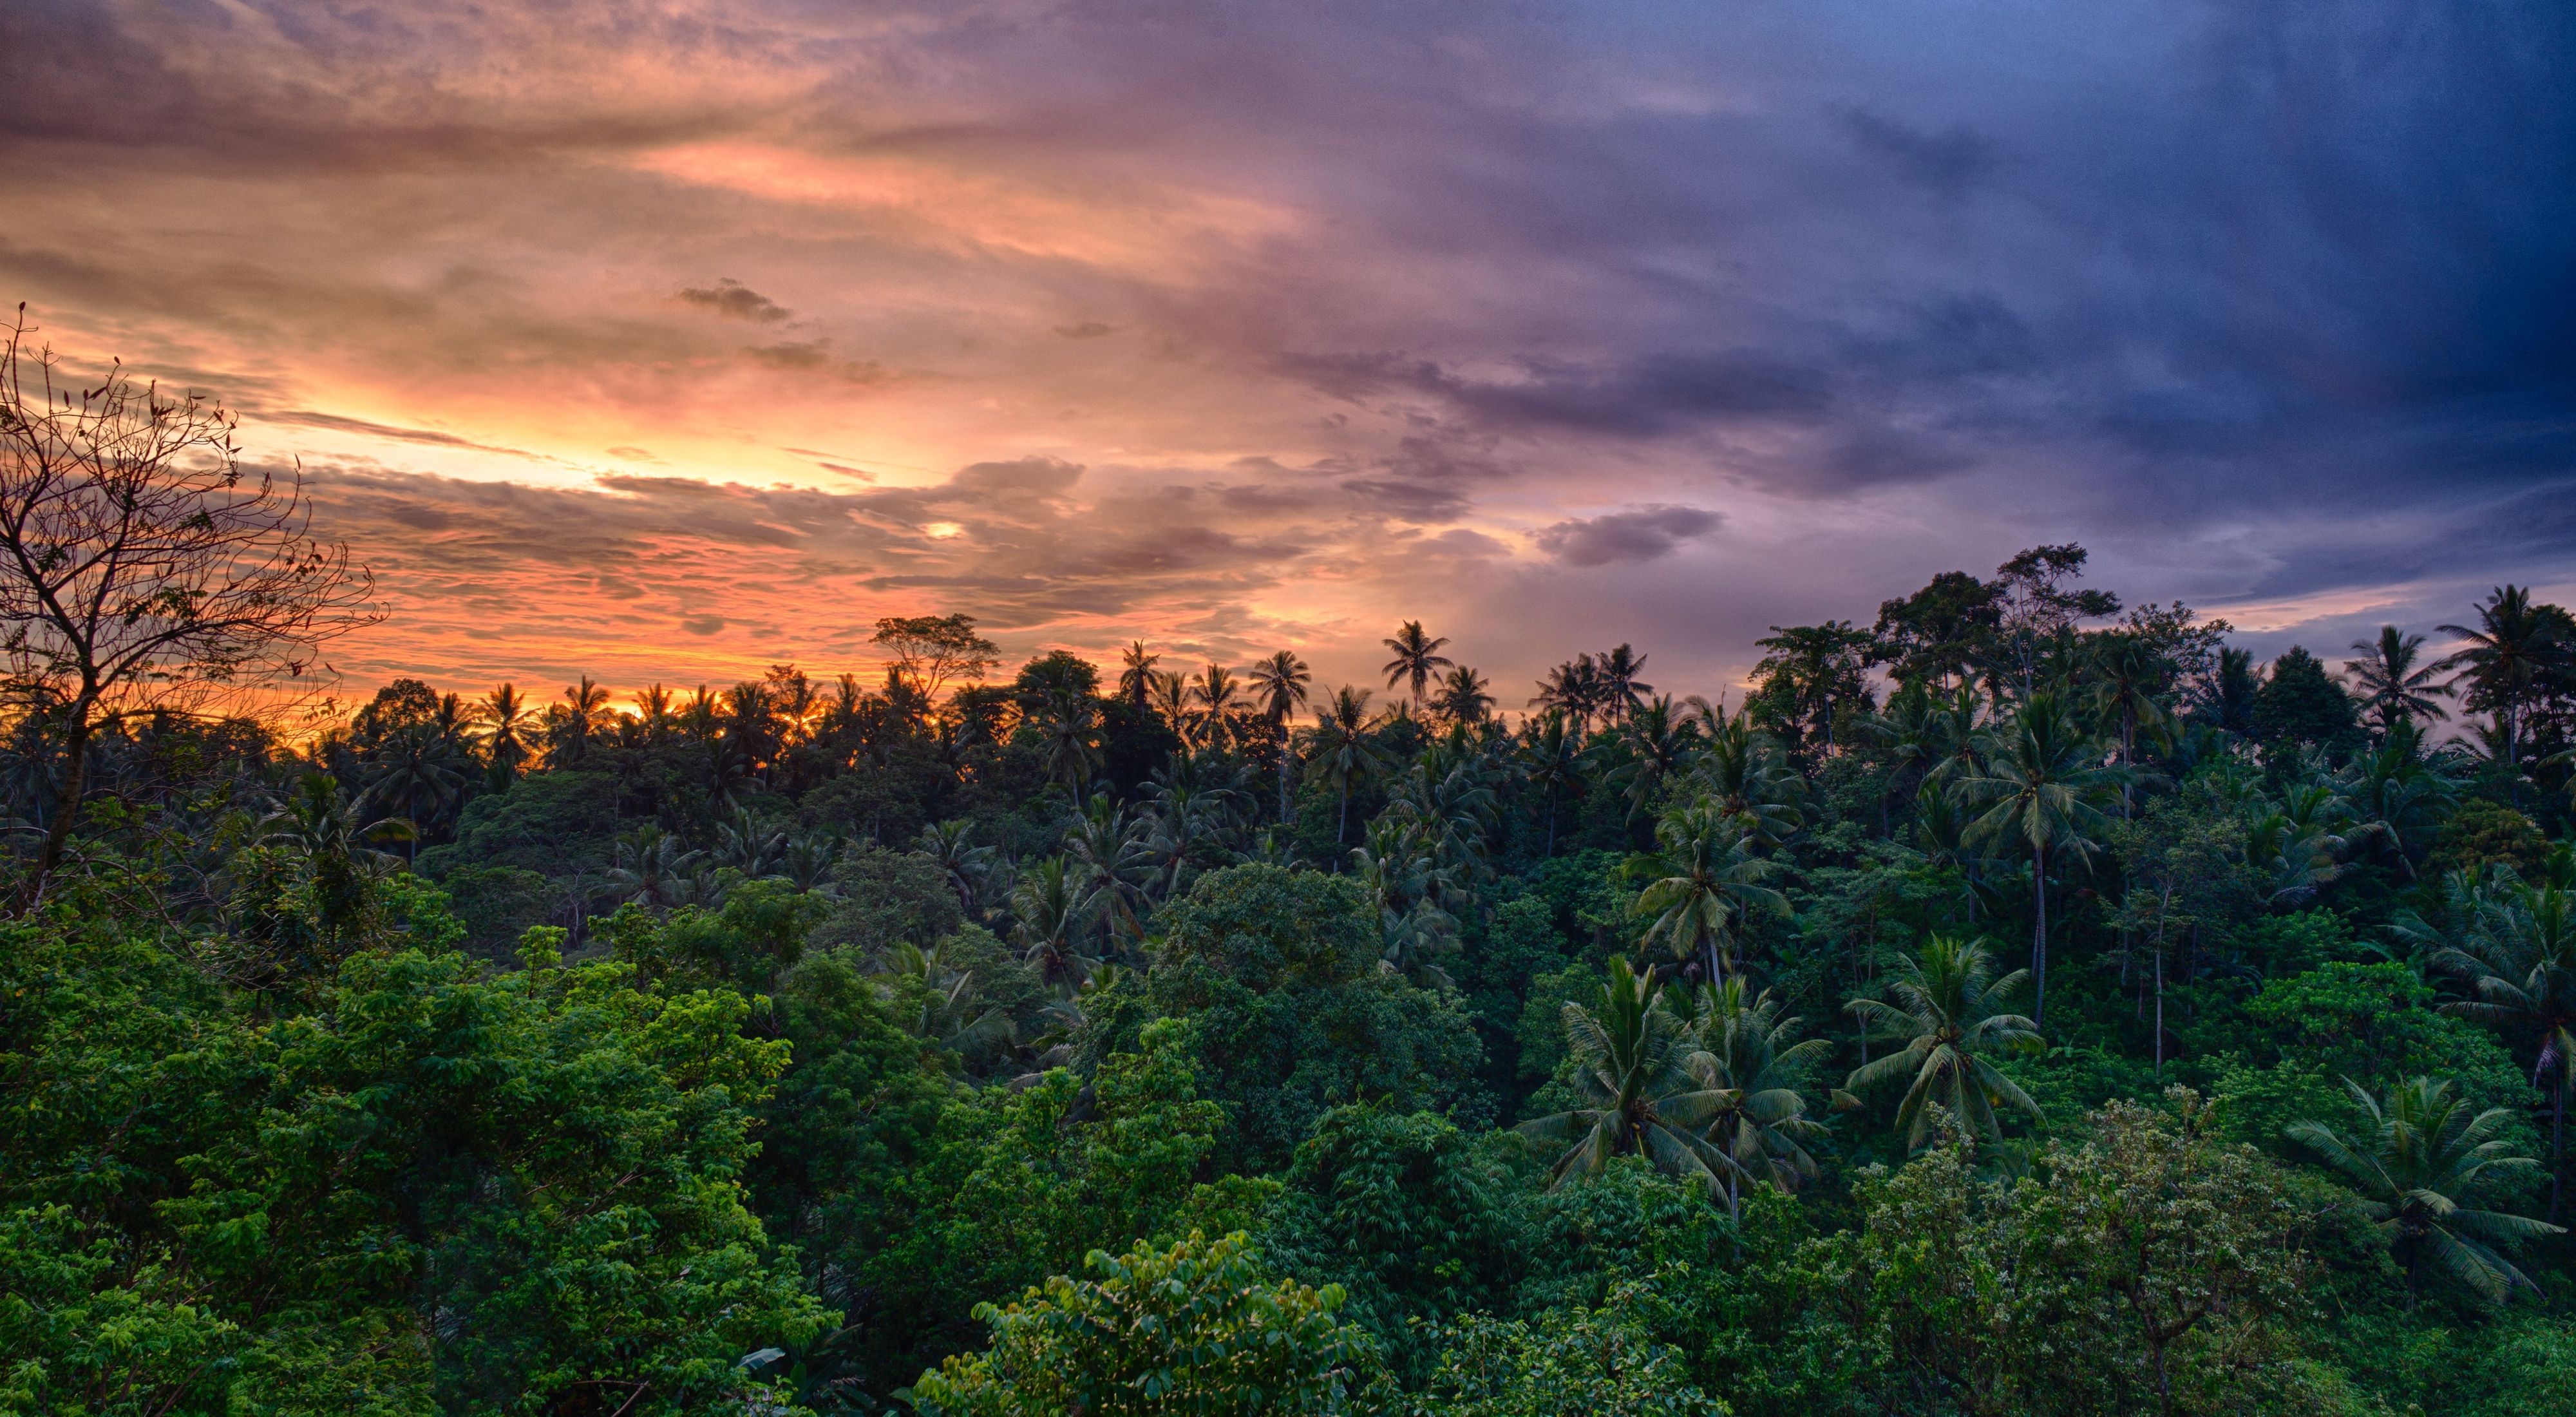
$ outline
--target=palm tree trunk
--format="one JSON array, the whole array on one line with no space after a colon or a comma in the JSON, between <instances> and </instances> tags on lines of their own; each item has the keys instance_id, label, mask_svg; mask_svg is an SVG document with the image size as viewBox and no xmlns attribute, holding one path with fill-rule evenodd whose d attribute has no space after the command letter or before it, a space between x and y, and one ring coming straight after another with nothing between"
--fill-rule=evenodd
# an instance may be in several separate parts
<instances>
[{"instance_id":1,"label":"palm tree trunk","mask_svg":"<svg viewBox=\"0 0 2576 1417\"><path fill-rule=\"evenodd\" d=\"M2156 1077L2160 1082L2165 1040L2164 1007L2164 948L2161 937L2158 942L2154 974L2155 998L2154 1021L2154 1053Z\"/></svg>"},{"instance_id":2,"label":"palm tree trunk","mask_svg":"<svg viewBox=\"0 0 2576 1417\"><path fill-rule=\"evenodd\" d=\"M2034 1005L2033 1020L2035 1026L2044 1024L2047 931L2047 910L2044 848L2034 846L2034 863L2035 907L2032 970L2034 989Z\"/></svg>"}]
</instances>

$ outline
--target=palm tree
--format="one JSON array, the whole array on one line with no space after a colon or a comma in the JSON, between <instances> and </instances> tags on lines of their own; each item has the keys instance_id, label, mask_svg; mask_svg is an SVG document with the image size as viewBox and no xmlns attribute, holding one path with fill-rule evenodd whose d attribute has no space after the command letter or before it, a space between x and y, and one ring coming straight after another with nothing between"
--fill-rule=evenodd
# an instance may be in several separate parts
<instances>
[{"instance_id":1,"label":"palm tree","mask_svg":"<svg viewBox=\"0 0 2576 1417\"><path fill-rule=\"evenodd\" d=\"M1148 652L1143 641L1135 641L1122 652L1122 670L1116 685L1116 695L1129 702L1141 713L1149 711L1152 703L1156 677L1155 665L1159 662L1160 655Z\"/></svg>"},{"instance_id":2,"label":"palm tree","mask_svg":"<svg viewBox=\"0 0 2576 1417\"><path fill-rule=\"evenodd\" d=\"M1293 738L1289 721L1307 701L1311 676L1306 662L1287 650L1280 650L1254 666L1248 676L1255 698L1279 740L1279 821L1287 823L1292 807Z\"/></svg>"},{"instance_id":3,"label":"palm tree","mask_svg":"<svg viewBox=\"0 0 2576 1417\"><path fill-rule=\"evenodd\" d=\"M1526 727L1521 745L1521 769L1526 779L1546 794L1547 810L1543 855L1552 858L1558 803L1562 797L1579 796L1587 786L1583 772L1584 750L1579 732L1570 728L1566 710L1551 707L1534 723Z\"/></svg>"},{"instance_id":4,"label":"palm tree","mask_svg":"<svg viewBox=\"0 0 2576 1417\"><path fill-rule=\"evenodd\" d=\"M676 891L703 854L686 849L680 838L647 823L619 836L614 847L614 864L606 875L610 888L619 899L653 907L676 905Z\"/></svg>"},{"instance_id":5,"label":"palm tree","mask_svg":"<svg viewBox=\"0 0 2576 1417\"><path fill-rule=\"evenodd\" d=\"M747 879L761 879L777 874L789 841L785 828L766 829L756 820L748 809L737 807L731 820L718 825L718 844L713 855L714 864L735 868Z\"/></svg>"},{"instance_id":6,"label":"palm tree","mask_svg":"<svg viewBox=\"0 0 2576 1417\"><path fill-rule=\"evenodd\" d=\"M504 682L487 695L475 711L474 720L483 727L482 742L496 784L507 784L531 754L527 739L536 717L511 683Z\"/></svg>"},{"instance_id":7,"label":"palm tree","mask_svg":"<svg viewBox=\"0 0 2576 1417\"><path fill-rule=\"evenodd\" d=\"M2203 693L2203 708L2209 720L2222 730L2243 737L2251 737L2254 730L2253 718L2256 699L2264 678L2253 663L2251 650L2221 646L2216 668Z\"/></svg>"},{"instance_id":8,"label":"palm tree","mask_svg":"<svg viewBox=\"0 0 2576 1417\"><path fill-rule=\"evenodd\" d=\"M2518 774L2518 726L2521 711L2547 677L2569 659L2571 631L2565 613L2551 606L2533 604L2526 588L2508 585L2496 587L2480 610L2478 627L2446 624L2438 628L2467 642L2435 667L2462 671L2454 686L2463 681L2469 686L2464 701L2468 707L2493 710L2503 739L2504 762L2508 772Z\"/></svg>"},{"instance_id":9,"label":"palm tree","mask_svg":"<svg viewBox=\"0 0 2576 1417\"><path fill-rule=\"evenodd\" d=\"M1099 889L1068 870L1064 857L1050 857L1022 878L1011 898L1015 942L1021 946L1025 960L1061 995L1069 996L1097 961L1081 953L1080 947L1100 903Z\"/></svg>"},{"instance_id":10,"label":"palm tree","mask_svg":"<svg viewBox=\"0 0 2576 1417\"><path fill-rule=\"evenodd\" d=\"M1412 701L1419 706L1435 671L1453 666L1453 661L1437 652L1449 642L1446 637L1428 637L1419 621L1405 621L1396 636L1382 641L1394 657L1383 669L1390 689L1409 679Z\"/></svg>"},{"instance_id":11,"label":"palm tree","mask_svg":"<svg viewBox=\"0 0 2576 1417\"><path fill-rule=\"evenodd\" d=\"M1485 678L1470 666L1457 666L1441 679L1438 693L1434 696L1431 706L1434 712L1453 725L1474 725L1484 722L1492 712L1496 701Z\"/></svg>"},{"instance_id":12,"label":"palm tree","mask_svg":"<svg viewBox=\"0 0 2576 1417\"><path fill-rule=\"evenodd\" d=\"M1376 769L1379 756L1370 735L1368 708L1371 691L1346 685L1332 694L1316 712L1317 725L1308 733L1306 757L1306 776L1332 784L1337 792L1338 806L1335 846L1338 850L1346 836L1348 805L1352 784Z\"/></svg>"},{"instance_id":13,"label":"palm tree","mask_svg":"<svg viewBox=\"0 0 2576 1417\"><path fill-rule=\"evenodd\" d=\"M414 724L397 731L389 740L379 744L366 765L362 799L370 805L381 803L415 824L436 821L449 806L462 800L471 759L461 744L431 724ZM407 857L416 860L417 832L407 840Z\"/></svg>"},{"instance_id":14,"label":"palm tree","mask_svg":"<svg viewBox=\"0 0 2576 1417\"><path fill-rule=\"evenodd\" d=\"M555 751L568 762L578 763L584 758L592 735L607 723L610 692L584 675L576 686L565 688L561 734Z\"/></svg>"},{"instance_id":15,"label":"palm tree","mask_svg":"<svg viewBox=\"0 0 2576 1417\"><path fill-rule=\"evenodd\" d=\"M1190 686L1190 697L1198 705L1207 729L1207 740L1216 747L1230 746L1234 738L1232 714L1239 706L1240 689L1231 672L1218 664L1210 662Z\"/></svg>"},{"instance_id":16,"label":"palm tree","mask_svg":"<svg viewBox=\"0 0 2576 1417\"><path fill-rule=\"evenodd\" d=\"M1185 744L1193 744L1196 738L1190 702L1189 681L1179 672L1159 672L1152 673L1151 692L1153 710L1164 718L1172 733Z\"/></svg>"},{"instance_id":17,"label":"palm tree","mask_svg":"<svg viewBox=\"0 0 2576 1417\"><path fill-rule=\"evenodd\" d=\"M959 898L961 907L971 919L976 914L976 895L991 862L993 847L972 844L972 823L960 818L925 826L916 839L914 854L926 858L938 869Z\"/></svg>"},{"instance_id":18,"label":"palm tree","mask_svg":"<svg viewBox=\"0 0 2576 1417\"><path fill-rule=\"evenodd\" d=\"M1654 687L1638 678L1649 656L1635 653L1629 644L1622 643L1601 656L1597 662L1597 675L1601 702L1608 722L1625 722L1633 710L1654 692Z\"/></svg>"},{"instance_id":19,"label":"palm tree","mask_svg":"<svg viewBox=\"0 0 2576 1417\"><path fill-rule=\"evenodd\" d=\"M2564 888L2526 885L2503 866L2491 887L2468 894L2462 902L2466 937L2436 955L2436 963L2467 977L2476 997L2444 1005L2444 1012L2477 1020L2529 1042L2534 1050L2533 1081L2552 1098L2551 1219L2560 1218L2565 1115L2569 1086L2576 1081L2576 899Z\"/></svg>"},{"instance_id":20,"label":"palm tree","mask_svg":"<svg viewBox=\"0 0 2576 1417\"><path fill-rule=\"evenodd\" d=\"M1703 799L1667 812L1657 824L1658 851L1633 863L1632 872L1650 878L1631 909L1635 916L1652 916L1641 942L1663 944L1678 961L1705 953L1709 980L1725 977L1734 939L1745 916L1757 910L1783 916L1791 912L1786 897L1765 883L1779 876L1782 868L1758 855L1744 821L1724 814L1714 802Z\"/></svg>"},{"instance_id":21,"label":"palm tree","mask_svg":"<svg viewBox=\"0 0 2576 1417\"><path fill-rule=\"evenodd\" d=\"M2346 1086L2369 1119L2364 1131L2347 1137L2312 1119L2292 1125L2286 1132L2345 1175L2360 1195L2360 1211L2388 1235L2406 1271L2409 1308L2416 1303L2427 1264L2459 1280L2490 1302L2502 1302L2514 1288L2537 1288L2498 1251L2530 1239L2564 1232L2557 1224L2465 1205L2489 1178L2537 1168L2537 1161L2515 1154L2502 1134L2512 1121L2507 1109L2495 1108L2473 1115L2452 1082L2419 1077L2396 1083L2383 1103L2346 1078Z\"/></svg>"},{"instance_id":22,"label":"palm tree","mask_svg":"<svg viewBox=\"0 0 2576 1417\"><path fill-rule=\"evenodd\" d=\"M2448 714L2435 699L2450 695L2449 685L2436 681L2443 667L2438 663L2416 666L2426 638L2419 634L2404 634L2395 625L2383 625L2376 641L2355 641L2351 647L2359 657L2345 664L2361 692L2368 711L2376 717L2383 733L2393 730L2400 721L2445 719Z\"/></svg>"},{"instance_id":23,"label":"palm tree","mask_svg":"<svg viewBox=\"0 0 2576 1417\"><path fill-rule=\"evenodd\" d=\"M1715 1194L1724 1194L1723 1173L1733 1171L1733 1158L1702 1135L1719 1116L1722 1100L1690 1075L1693 1038L1663 1003L1651 971L1633 974L1624 961L1615 958L1595 1009L1568 1002L1561 1014L1575 1071L1574 1084L1585 1106L1520 1124L1522 1135L1567 1146L1551 1168L1551 1190L1578 1174L1598 1173L1617 1155L1641 1154L1667 1173L1700 1180Z\"/></svg>"},{"instance_id":24,"label":"palm tree","mask_svg":"<svg viewBox=\"0 0 2576 1417\"><path fill-rule=\"evenodd\" d=\"M1678 711L1670 696L1659 696L1642 705L1629 705L1615 738L1627 754L1611 776L1614 783L1624 784L1632 818L1647 811L1662 794L1666 785L1683 777L1697 756L1701 736L1694 720Z\"/></svg>"},{"instance_id":25,"label":"palm tree","mask_svg":"<svg viewBox=\"0 0 2576 1417\"><path fill-rule=\"evenodd\" d=\"M1989 953L1982 944L1935 934L1886 986L1897 997L1895 1005L1873 998L1855 999L1846 1007L1866 1024L1882 1025L1881 1039L1905 1045L1854 1070L1845 1088L1856 1095L1902 1078L1911 1080L1896 1117L1910 1147L1921 1148L1932 1133L1931 1104L1938 1104L1979 1136L1992 1140L2001 1136L1995 1108L2000 1102L2039 1119L2040 1107L1990 1060L2006 1051L2035 1051L2043 1046L2033 1019L1997 1011L2001 1002L2030 980L2028 970L1994 978Z\"/></svg>"},{"instance_id":26,"label":"palm tree","mask_svg":"<svg viewBox=\"0 0 2576 1417\"><path fill-rule=\"evenodd\" d=\"M1774 739L1754 729L1745 713L1729 716L1715 706L1703 706L1699 719L1702 751L1694 771L1695 779L1726 815L1748 819L1755 840L1768 849L1799 828L1804 818L1795 804L1804 786Z\"/></svg>"},{"instance_id":27,"label":"palm tree","mask_svg":"<svg viewBox=\"0 0 2576 1417\"><path fill-rule=\"evenodd\" d=\"M2092 686L2090 696L2092 710L2116 730L2119 744L2118 762L2124 769L2133 767L2139 734L2161 737L2170 725L2160 694L2170 675L2171 664L2139 635L2113 632L2096 638L2091 656ZM2121 815L2124 820L2130 816L2130 781L2120 782Z\"/></svg>"},{"instance_id":28,"label":"palm tree","mask_svg":"<svg viewBox=\"0 0 2576 1417\"><path fill-rule=\"evenodd\" d=\"M1096 736L1097 701L1090 695L1066 685L1051 689L1030 719L1038 735L1041 762L1050 780L1062 785L1069 796L1077 796L1091 776L1098 759Z\"/></svg>"},{"instance_id":29,"label":"palm tree","mask_svg":"<svg viewBox=\"0 0 2576 1417\"><path fill-rule=\"evenodd\" d=\"M2080 731L2052 693L2034 693L2011 726L1996 738L1981 774L1961 779L1957 789L1968 802L1987 808L1970 829L1980 840L2017 843L2031 855L2035 895L2031 975L2034 991L2034 1018L2044 1020L2047 934L2047 874L2051 859L2067 853L2088 861L2108 821L2093 803L2127 777L2123 771L2105 766L2102 745Z\"/></svg>"},{"instance_id":30,"label":"palm tree","mask_svg":"<svg viewBox=\"0 0 2576 1417\"><path fill-rule=\"evenodd\" d=\"M1588 737L1593 720L1604 708L1604 686L1598 667L1590 654L1586 653L1555 667L1537 684L1538 692L1530 702L1530 707L1560 711L1572 720L1578 740Z\"/></svg>"},{"instance_id":31,"label":"palm tree","mask_svg":"<svg viewBox=\"0 0 2576 1417\"><path fill-rule=\"evenodd\" d=\"M351 801L329 773L307 772L298 781L287 804L263 817L256 827L260 844L278 848L301 863L311 882L316 920L323 941L334 949L346 943L346 933L366 914L370 883L401 868L397 859L366 844L378 840L412 841L418 833L410 821L393 817L366 820L363 800Z\"/></svg>"},{"instance_id":32,"label":"palm tree","mask_svg":"<svg viewBox=\"0 0 2576 1417\"><path fill-rule=\"evenodd\" d=\"M2354 840L2374 840L2390 851L2409 880L2416 878L2412 855L2437 829L2460 788L2447 772L2420 754L2420 732L2411 721L2400 720L2388 731L2378 746L2357 754L2334 780L2334 786L2350 807L2357 827L2349 836Z\"/></svg>"},{"instance_id":33,"label":"palm tree","mask_svg":"<svg viewBox=\"0 0 2576 1417\"><path fill-rule=\"evenodd\" d=\"M1821 1037L1795 1041L1804 1020L1780 1016L1780 1006L1769 991L1751 997L1741 976L1704 983L1694 992L1693 1031L1703 1050L1685 1064L1703 1089L1717 1094L1716 1113L1703 1135L1734 1162L1725 1180L1730 1213L1739 1211L1738 1177L1746 1177L1790 1193L1818 1171L1803 1143L1824 1136L1826 1128L1807 1116L1803 1092L1817 1066L1832 1053L1833 1045Z\"/></svg>"}]
</instances>

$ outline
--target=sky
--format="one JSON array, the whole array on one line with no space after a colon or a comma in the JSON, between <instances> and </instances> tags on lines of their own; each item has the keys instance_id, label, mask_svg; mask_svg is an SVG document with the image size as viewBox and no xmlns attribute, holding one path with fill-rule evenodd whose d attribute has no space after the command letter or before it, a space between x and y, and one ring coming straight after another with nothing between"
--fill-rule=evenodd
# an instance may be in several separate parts
<instances>
[{"instance_id":1,"label":"sky","mask_svg":"<svg viewBox=\"0 0 2576 1417\"><path fill-rule=\"evenodd\" d=\"M1741 679L1767 626L1860 619L1947 568L1986 572L2026 545L2081 541L2101 587L2225 615L2259 651L2342 648L2385 621L2429 631L2506 579L2576 595L2576 10L2549 2L1491 0L596 4L16 0L0 17L0 292L76 367L106 360L223 398L254 464L302 467L317 526L373 567L390 618L333 651L350 684L722 683L775 663L864 670L879 615L968 612L1013 655L1148 641L1177 666L1297 649L1326 684L1378 678L1379 638L1418 618L1517 701L1548 663L1631 641L1661 688L1716 693Z\"/></svg>"}]
</instances>

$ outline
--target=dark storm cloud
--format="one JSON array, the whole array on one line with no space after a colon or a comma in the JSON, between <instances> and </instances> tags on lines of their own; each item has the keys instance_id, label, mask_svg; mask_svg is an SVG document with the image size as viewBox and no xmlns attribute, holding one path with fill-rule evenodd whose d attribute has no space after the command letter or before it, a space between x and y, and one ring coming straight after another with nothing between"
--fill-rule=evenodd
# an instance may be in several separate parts
<instances>
[{"instance_id":1,"label":"dark storm cloud","mask_svg":"<svg viewBox=\"0 0 2576 1417\"><path fill-rule=\"evenodd\" d=\"M1576 567L1594 567L1617 562L1648 562L1669 554L1686 541L1707 535L1722 523L1719 514L1687 506L1657 505L1634 508L1589 519L1567 519L1541 530L1535 539L1542 551Z\"/></svg>"},{"instance_id":2,"label":"dark storm cloud","mask_svg":"<svg viewBox=\"0 0 2576 1417\"><path fill-rule=\"evenodd\" d=\"M1463 635L1526 645L1532 604L1578 649L1597 624L1655 630L1659 666L1740 667L1763 624L1866 612L1947 565L1982 571L2029 543L2081 539L2124 594L2410 604L2473 581L2576 575L2576 103L2576 12L2555 0L2067 6L1867 0L1834 6L1022 3L520 7L98 6L47 0L0 10L0 169L13 199L0 279L87 316L100 338L161 333L164 368L246 371L234 385L316 433L389 438L447 466L489 452L494 477L532 474L518 448L653 447L673 476L542 493L369 474L336 489L421 574L471 600L474 571L594 555L603 634L793 623L775 562L1010 619L1148 614L1230 636L1260 624L1249 598L1330 563L1349 601L1440 607ZM828 496L685 483L742 476L727 449L790 442L851 450L801 466L931 480ZM1724 505L1729 556L1683 555L1687 515ZM1510 561L1511 596L1459 568ZM770 427L742 435L746 389Z\"/></svg>"}]
</instances>

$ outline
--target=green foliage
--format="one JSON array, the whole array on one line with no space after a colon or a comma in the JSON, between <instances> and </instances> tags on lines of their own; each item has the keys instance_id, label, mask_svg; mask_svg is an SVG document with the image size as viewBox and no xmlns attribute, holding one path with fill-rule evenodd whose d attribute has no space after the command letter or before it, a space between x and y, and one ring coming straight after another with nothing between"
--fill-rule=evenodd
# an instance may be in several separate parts
<instances>
[{"instance_id":1,"label":"green foliage","mask_svg":"<svg viewBox=\"0 0 2576 1417\"><path fill-rule=\"evenodd\" d=\"M1238 1414L1350 1412L1375 1371L1376 1352L1363 1331L1338 1321L1342 1293L1269 1277L1241 1234L1210 1241L1195 1233L1165 1250L1143 1244L1119 1257L1096 1251L1087 1259L1093 1278L1054 1277L1004 1309L987 1304L977 1314L994 1329L986 1351L951 1359L912 1388L912 1402L929 1417L1056 1417L1075 1412L1112 1417L1233 1417Z\"/></svg>"},{"instance_id":2,"label":"green foliage","mask_svg":"<svg viewBox=\"0 0 2576 1417\"><path fill-rule=\"evenodd\" d=\"M1318 1117L1339 1103L1380 1098L1401 1109L1446 1108L1468 1097L1481 1046L1453 991L1427 991L1378 966L1379 938L1356 886L1349 879L1252 864L1209 873L1168 910L1159 959L1145 986L1154 1008L1167 1015L1186 1018L1207 1094L1222 1104L1231 1123L1230 1162L1245 1170L1268 1170L1284 1162Z\"/></svg>"},{"instance_id":3,"label":"green foliage","mask_svg":"<svg viewBox=\"0 0 2576 1417\"><path fill-rule=\"evenodd\" d=\"M308 1411L324 1392L382 1411L539 1412L604 1382L636 1397L635 1411L670 1412L743 1389L735 1358L764 1344L805 1342L827 1321L743 1202L755 1112L788 1062L786 1045L746 1037L747 1002L729 992L663 996L638 990L625 967L543 968L487 979L464 956L407 950L355 954L314 997L311 1012L275 1019L236 1009L180 956L97 921L13 925L0 964L8 1090L0 1093L0 1207L15 1215L7 1240L55 1295L6 1319L36 1347L14 1347L10 1379L41 1410L168 1410L220 1400L250 1410ZM93 1313L135 1345L110 1357L98 1331L64 1311Z\"/></svg>"},{"instance_id":4,"label":"green foliage","mask_svg":"<svg viewBox=\"0 0 2576 1417\"><path fill-rule=\"evenodd\" d=\"M476 865L511 867L558 878L607 859L615 827L615 779L606 773L554 771L519 779L505 791L475 797L459 818L454 843L421 852L420 868L435 877L455 868Z\"/></svg>"},{"instance_id":5,"label":"green foliage","mask_svg":"<svg viewBox=\"0 0 2576 1417\"><path fill-rule=\"evenodd\" d=\"M468 864L450 869L438 884L449 896L454 914L465 932L464 947L485 958L506 959L525 929L546 923L561 913L562 893L540 873L518 867Z\"/></svg>"},{"instance_id":6,"label":"green foliage","mask_svg":"<svg viewBox=\"0 0 2576 1417\"><path fill-rule=\"evenodd\" d=\"M2492 864L2508 865L2526 880L2540 880L2552 846L2529 816L2507 805L2476 798L2464 804L2443 823L2426 864L2428 872L2464 871L2475 877Z\"/></svg>"},{"instance_id":7,"label":"green foliage","mask_svg":"<svg viewBox=\"0 0 2576 1417\"><path fill-rule=\"evenodd\" d=\"M1276 1266L1309 1282L1338 1284L1351 1296L1347 1316L1369 1329L1402 1372L1411 1373L1432 1354L1425 1328L1455 1314L1507 1306L1525 1265L1526 1220L1519 1178L1485 1145L1446 1119L1423 1113L1401 1114L1375 1104L1337 1108L1319 1120L1311 1137L1298 1148L1259 1241Z\"/></svg>"},{"instance_id":8,"label":"green foliage","mask_svg":"<svg viewBox=\"0 0 2576 1417\"><path fill-rule=\"evenodd\" d=\"M1681 1351L1655 1340L1636 1313L1645 1283L1622 1285L1600 1309L1550 1309L1529 1322L1469 1314L1441 1334L1447 1346L1411 1411L1465 1417L1551 1417L1578 1412L1605 1417L1725 1417L1732 1409L1691 1385Z\"/></svg>"}]
</instances>

